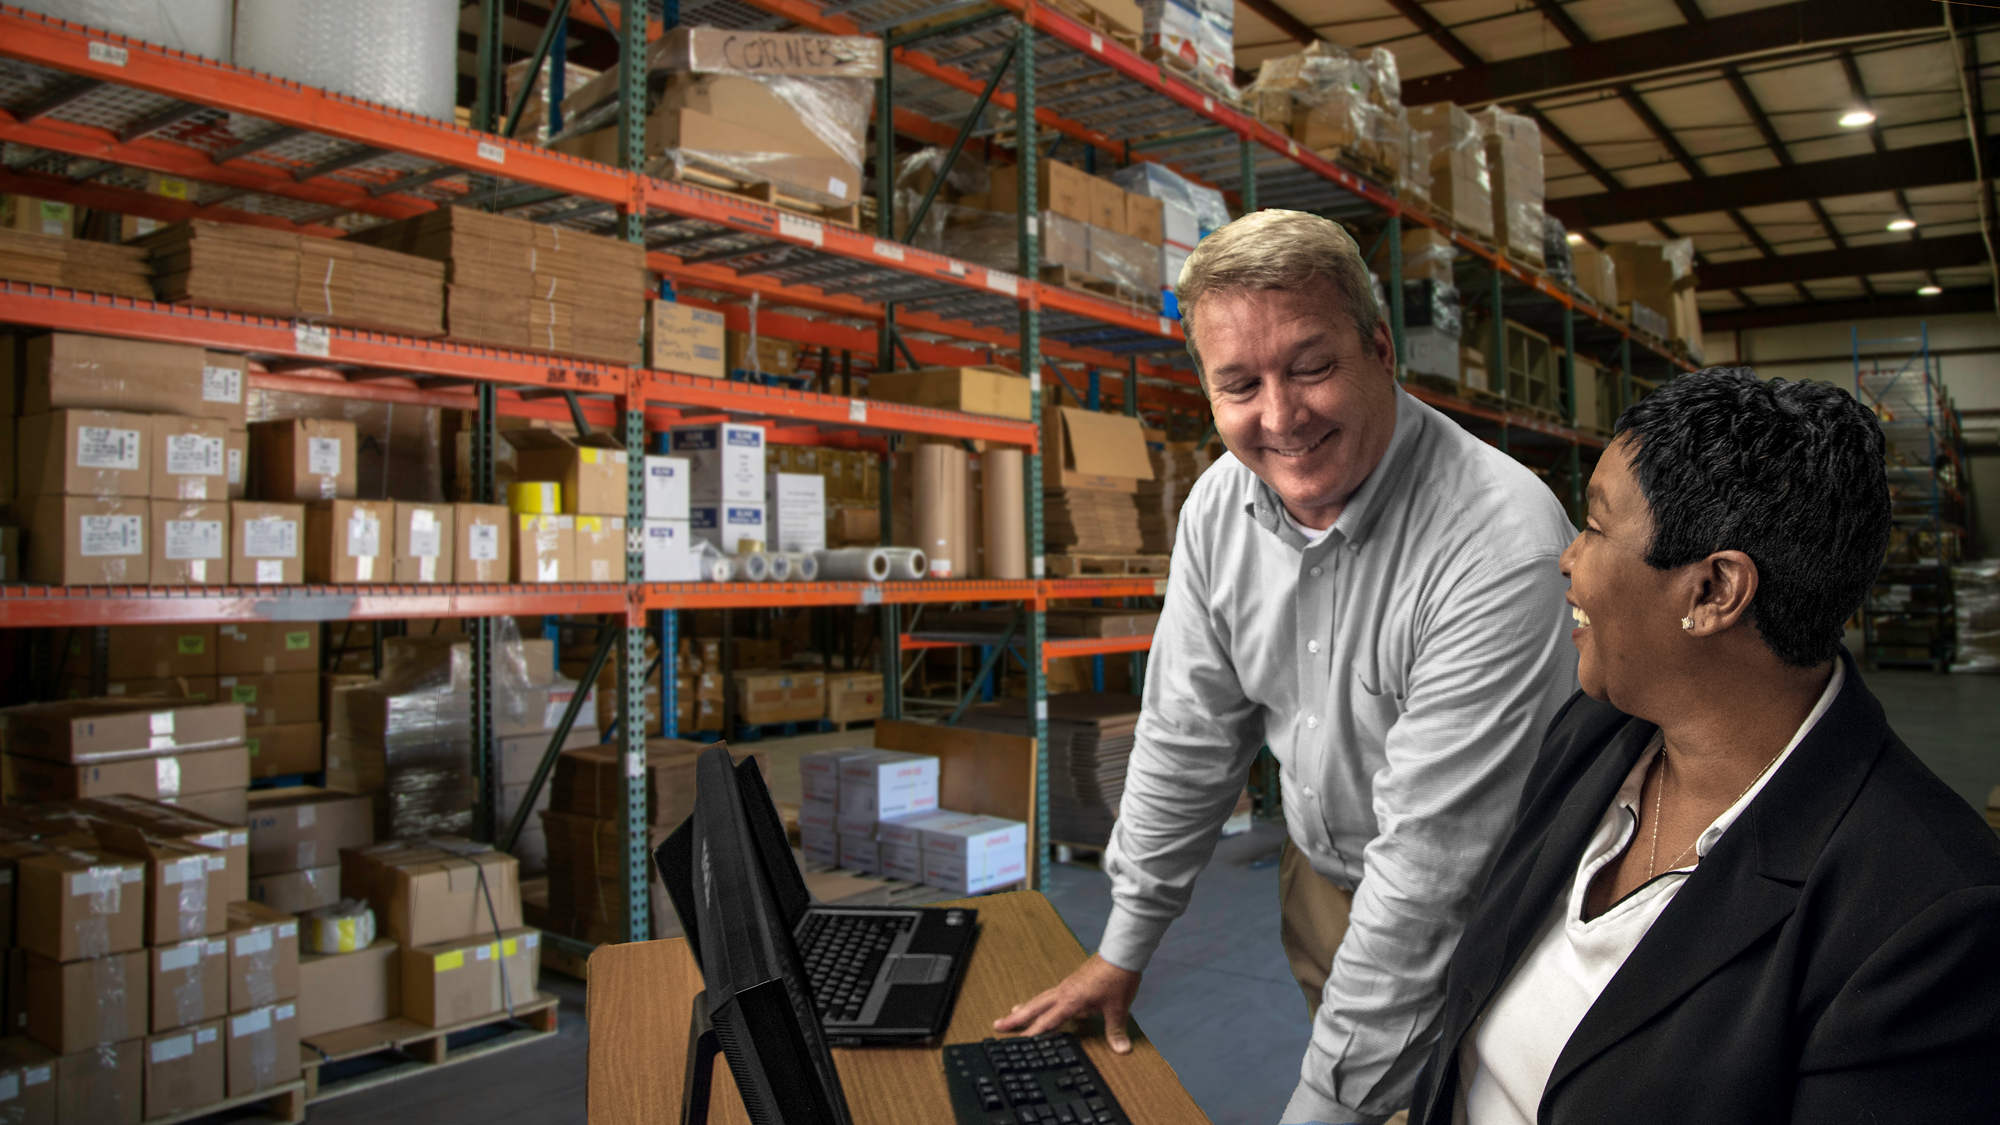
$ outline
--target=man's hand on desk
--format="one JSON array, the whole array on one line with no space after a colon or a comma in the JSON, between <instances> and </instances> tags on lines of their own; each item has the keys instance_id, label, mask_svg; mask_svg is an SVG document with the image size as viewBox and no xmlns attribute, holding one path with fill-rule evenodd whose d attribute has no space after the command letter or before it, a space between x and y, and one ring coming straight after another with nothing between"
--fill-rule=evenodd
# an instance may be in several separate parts
<instances>
[{"instance_id":1,"label":"man's hand on desk","mask_svg":"<svg viewBox=\"0 0 2000 1125\"><path fill-rule=\"evenodd\" d=\"M1104 1016L1107 1041L1116 1054L1130 1053L1131 1045L1126 1029L1128 1014L1143 975L1114 966L1095 954L1061 983L1026 1002L1016 1005L1008 1016L994 1022L998 1031L1020 1031L1029 1037L1055 1030L1073 1018L1099 1012Z\"/></svg>"}]
</instances>

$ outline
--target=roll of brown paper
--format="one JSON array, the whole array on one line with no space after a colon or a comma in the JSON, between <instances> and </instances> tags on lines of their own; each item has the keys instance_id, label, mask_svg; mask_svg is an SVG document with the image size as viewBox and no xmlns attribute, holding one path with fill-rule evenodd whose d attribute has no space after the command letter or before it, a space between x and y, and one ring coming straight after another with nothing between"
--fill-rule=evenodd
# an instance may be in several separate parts
<instances>
[{"instance_id":1,"label":"roll of brown paper","mask_svg":"<svg viewBox=\"0 0 2000 1125\"><path fill-rule=\"evenodd\" d=\"M936 579L954 577L956 488L962 491L963 453L949 446L923 443L912 450L914 543L929 556L929 574ZM953 474L953 453L959 457L959 474Z\"/></svg>"},{"instance_id":2,"label":"roll of brown paper","mask_svg":"<svg viewBox=\"0 0 2000 1125\"><path fill-rule=\"evenodd\" d=\"M1027 577L1023 455L1018 448L990 448L984 453L982 466L986 578L1018 581Z\"/></svg>"}]
</instances>

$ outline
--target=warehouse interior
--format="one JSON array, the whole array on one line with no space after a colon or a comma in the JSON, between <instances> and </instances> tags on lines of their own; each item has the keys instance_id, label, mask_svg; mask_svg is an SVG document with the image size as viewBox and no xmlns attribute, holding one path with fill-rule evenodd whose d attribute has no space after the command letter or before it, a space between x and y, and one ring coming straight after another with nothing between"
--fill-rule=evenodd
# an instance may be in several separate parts
<instances>
[{"instance_id":1,"label":"warehouse interior","mask_svg":"<svg viewBox=\"0 0 2000 1125\"><path fill-rule=\"evenodd\" d=\"M1109 863L1129 771L1160 768L1141 735L1149 670L1190 535L1181 508L1215 465L1237 469L1182 324L1175 283L1205 238L1259 211L1301 211L1340 224L1372 285L1399 392L1533 474L1576 528L1622 413L1681 376L1715 366L1840 387L1880 422L1893 525L1876 583L1845 628L1852 664L1919 761L2000 831L2000 273L1994 173L2000 14L1952 0L73 0L0 0L0 1122L71 1123L646 1122L687 1110L739 1121L781 1064L747 1065L719 996L710 849L761 915L788 910L761 979L809 977L846 1106L825 1122L1056 1120L1007 1068L1061 1078L1086 1121L1291 1122L1315 1024L1281 935L1289 777L1270 745L1259 750L1132 1008L1139 1047L1113 1054L1100 1017L1075 1021L1039 1063L994 1053L992 1021L1088 962L1116 925ZM942 942L921 1033L867 1038L920 941ZM910 935L825 970L816 923L877 913L912 919ZM936 929L977 909L976 939Z\"/></svg>"}]
</instances>

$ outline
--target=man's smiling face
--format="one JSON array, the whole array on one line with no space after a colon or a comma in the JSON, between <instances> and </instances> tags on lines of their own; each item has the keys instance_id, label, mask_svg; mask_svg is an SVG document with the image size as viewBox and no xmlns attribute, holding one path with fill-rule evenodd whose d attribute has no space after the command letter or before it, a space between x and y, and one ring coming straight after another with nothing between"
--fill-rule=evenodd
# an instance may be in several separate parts
<instances>
[{"instance_id":1,"label":"man's smiling face","mask_svg":"<svg viewBox=\"0 0 2000 1125\"><path fill-rule=\"evenodd\" d=\"M1278 494L1294 518L1312 528L1329 526L1386 453L1396 420L1393 346L1386 323L1364 339L1330 286L1305 291L1237 290L1204 295L1195 311L1197 344L1218 432L1230 451Z\"/></svg>"}]
</instances>

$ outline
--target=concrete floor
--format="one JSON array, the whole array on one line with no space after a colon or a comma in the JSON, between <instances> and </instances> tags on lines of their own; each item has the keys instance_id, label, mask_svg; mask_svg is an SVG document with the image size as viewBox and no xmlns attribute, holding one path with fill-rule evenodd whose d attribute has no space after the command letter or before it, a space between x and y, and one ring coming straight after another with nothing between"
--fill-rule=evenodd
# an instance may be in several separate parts
<instances>
[{"instance_id":1,"label":"concrete floor","mask_svg":"<svg viewBox=\"0 0 2000 1125\"><path fill-rule=\"evenodd\" d=\"M1191 910L1173 927L1147 972L1134 1016L1217 1125L1272 1125L1293 1089L1308 1035L1307 1010L1279 946L1276 853L1282 830L1260 823L1248 834L1220 842L1214 861L1196 884ZM563 998L563 1030L557 1038L313 1106L308 1118L317 1125L396 1122L429 1125L560 1125L584 1122L586 1032L581 984L550 973L543 987ZM1899 734L1939 776L1977 808L2000 781L2000 678L1896 672L1865 675ZM1092 867L1057 866L1048 893L1085 947L1095 946L1110 908L1105 877ZM772 744L774 790L781 791L796 753L855 738L852 734Z\"/></svg>"}]
</instances>

